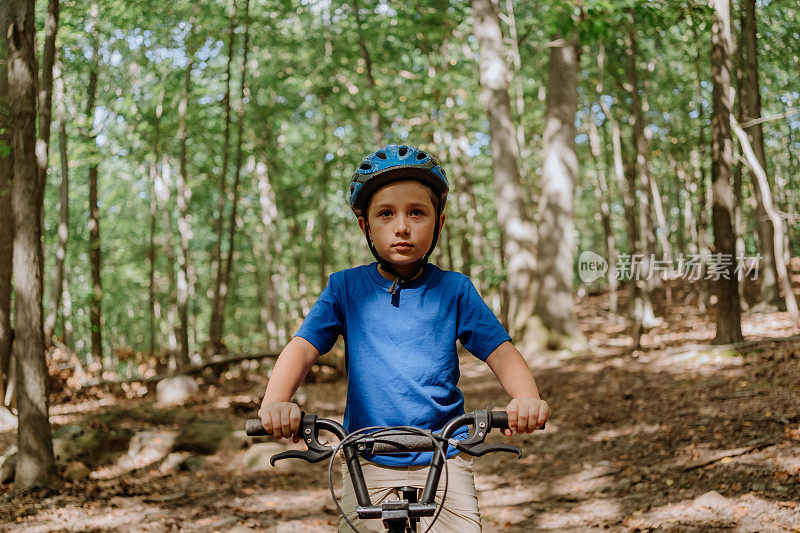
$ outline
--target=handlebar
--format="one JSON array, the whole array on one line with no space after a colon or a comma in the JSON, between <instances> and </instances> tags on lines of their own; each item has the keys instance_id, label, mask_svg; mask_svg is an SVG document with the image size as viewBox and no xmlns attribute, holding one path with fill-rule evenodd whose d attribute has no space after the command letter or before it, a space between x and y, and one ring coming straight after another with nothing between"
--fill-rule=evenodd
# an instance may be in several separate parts
<instances>
[{"instance_id":1,"label":"handlebar","mask_svg":"<svg viewBox=\"0 0 800 533\"><path fill-rule=\"evenodd\" d=\"M381 432L374 436L367 434L358 440L358 451L370 453L374 455L416 452L429 452L437 450L436 440L448 440L457 429L472 424L475 428L470 437L464 440L449 442L461 451L469 454L479 456L492 451L506 451L518 453L518 449L501 445L482 445L483 441L490 429L508 429L508 414L504 411L492 411L488 408L455 417L440 432L434 433L428 430L411 433L400 428L394 433ZM308 415L303 412L301 416L300 434L310 451L324 452L326 448L318 440L319 429L329 431L343 441L347 436L347 432L337 421L319 418L315 415ZM264 428L260 419L248 419L245 425L247 436L265 436L270 435ZM301 458L313 462L317 462L327 457L327 454L317 457L316 454L298 457L296 452L290 456ZM290 455L279 454L273 458L278 461Z\"/></svg>"},{"instance_id":2,"label":"handlebar","mask_svg":"<svg viewBox=\"0 0 800 533\"><path fill-rule=\"evenodd\" d=\"M493 452L507 452L516 454L518 459L523 454L519 448L503 444L487 444L483 441L491 429L508 429L508 414L504 411L493 411L489 407L458 416L449 421L440 432L413 428L382 428L372 433L349 436L344 427L336 421L302 413L299 433L309 450L303 451L291 450L271 456L270 463L274 466L276 461L289 458L296 458L315 463L331 457L334 451L342 447L358 504L358 515L362 518L380 517L384 509L380 506L373 506L369 497L358 457L358 453L385 454L434 451L426 484L418 504L409 504L407 511L409 517L433 516L436 509L434 497L445 462L448 443L467 455L480 456ZM246 421L246 433L250 436L268 435L259 418ZM338 437L341 442L338 446L325 446L319 442L318 435L319 430L329 431ZM473 429L467 438L459 441L450 438L458 429L471 424Z\"/></svg>"}]
</instances>

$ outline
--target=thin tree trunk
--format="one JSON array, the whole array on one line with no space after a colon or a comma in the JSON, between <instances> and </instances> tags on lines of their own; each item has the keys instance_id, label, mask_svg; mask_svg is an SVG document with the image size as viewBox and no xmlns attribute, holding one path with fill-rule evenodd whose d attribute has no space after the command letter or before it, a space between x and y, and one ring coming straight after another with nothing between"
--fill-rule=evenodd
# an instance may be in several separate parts
<instances>
[{"instance_id":1,"label":"thin tree trunk","mask_svg":"<svg viewBox=\"0 0 800 533\"><path fill-rule=\"evenodd\" d=\"M462 272L473 280L480 291L482 287L482 268L484 245L483 231L477 212L477 206L472 185L468 178L464 162L465 153L468 148L468 140L464 134L463 128L459 128L456 138L449 133L445 133L445 144L449 147L450 161L456 191L456 199L460 215L457 220L462 223L461 238Z\"/></svg>"},{"instance_id":2,"label":"thin tree trunk","mask_svg":"<svg viewBox=\"0 0 800 533\"><path fill-rule=\"evenodd\" d=\"M45 20L45 42L43 52L41 77L38 89L38 111L39 115L38 138L36 145L36 157L38 178L41 183L40 187L43 196L48 167L49 142L51 131L52 106L53 68L55 57L55 45L59 14L59 0L49 0L48 10ZM42 208L40 225L44 228L44 212ZM44 258L44 239L41 243L41 253ZM45 335L45 342L49 344L51 337ZM45 197L38 199L38 203L43 205ZM44 280L44 269L40 277ZM40 268L45 269L43 260Z\"/></svg>"},{"instance_id":3,"label":"thin tree trunk","mask_svg":"<svg viewBox=\"0 0 800 533\"><path fill-rule=\"evenodd\" d=\"M717 329L715 342L721 344L729 344L742 341L741 314L739 305L738 284L734 274L733 261L728 264L725 258L735 258L735 243L732 224L733 208L733 193L730 182L731 178L732 151L731 122L732 116L730 62L731 41L729 0L712 0L713 13L712 40L713 111L712 118L712 172L713 194L712 216L714 229L715 253L722 260L716 266L721 275L717 283Z\"/></svg>"},{"instance_id":4,"label":"thin tree trunk","mask_svg":"<svg viewBox=\"0 0 800 533\"><path fill-rule=\"evenodd\" d=\"M659 324L660 320L656 318L652 303L652 295L657 282L651 270L656 249L654 228L651 213L652 207L650 201L654 198L651 191L652 178L650 174L649 150L645 130L643 107L640 95L636 60L638 53L638 46L634 20L628 27L629 46L626 52L628 57L627 72L632 102L632 142L635 152L634 172L639 192L638 199L639 230L637 251L640 255L641 271L634 271L635 281L640 298L635 299L632 311L634 319L633 337L635 346L638 346L642 330L652 328ZM633 192L637 187L632 187Z\"/></svg>"},{"instance_id":5,"label":"thin tree trunk","mask_svg":"<svg viewBox=\"0 0 800 533\"><path fill-rule=\"evenodd\" d=\"M624 173L621 149L621 133L618 123L603 100L605 48L601 43L599 48L598 59L598 67L599 77L596 90L606 120L612 124L612 149L613 167L618 189L623 200L629 243L635 233L635 215L633 209L633 199L624 194ZM617 269L618 253L612 225L609 205L611 201L610 191L605 179L605 170L600 170L599 175L601 187L600 196L604 230L606 237L606 248L608 256L609 309L611 313L616 315L618 311L618 292L619 282ZM590 121L590 144L596 163L600 169L600 139L594 122Z\"/></svg>"},{"instance_id":6,"label":"thin tree trunk","mask_svg":"<svg viewBox=\"0 0 800 533\"><path fill-rule=\"evenodd\" d=\"M241 168L243 163L243 150L242 152L245 99L248 93L246 77L247 73L248 50L249 44L249 0L245 0L245 7L244 16L245 24L243 58L241 69L241 86L240 105L238 111L238 134L236 163L234 173L234 182L232 190L232 205L229 224L229 237L227 255L224 264L224 278L220 293L219 314L217 318L218 330L221 345L221 337L224 331L224 315L225 305L228 294L233 266L233 258L235 247L235 240L237 223Z\"/></svg>"},{"instance_id":7,"label":"thin tree trunk","mask_svg":"<svg viewBox=\"0 0 800 533\"><path fill-rule=\"evenodd\" d=\"M89 224L89 254L92 283L92 294L90 307L91 323L91 347L92 357L102 365L103 361L102 334L102 296L100 235L99 220L98 193L98 171L99 157L94 128L95 99L97 91L99 60L99 39L97 27L98 17L98 11L97 4L91 6L93 22L93 33L92 55L87 93L88 97L86 110L87 130L87 142L90 146L89 174L88 172L90 217Z\"/></svg>"},{"instance_id":8,"label":"thin tree trunk","mask_svg":"<svg viewBox=\"0 0 800 533\"><path fill-rule=\"evenodd\" d=\"M69 285L67 277L65 275L63 282L63 336L64 344L68 346L73 346L74 340L74 335L72 323L72 312L71 295L69 289Z\"/></svg>"},{"instance_id":9,"label":"thin tree trunk","mask_svg":"<svg viewBox=\"0 0 800 533\"><path fill-rule=\"evenodd\" d=\"M54 335L63 289L64 269L69 230L69 171L67 151L65 94L63 75L63 66L59 60L55 65L56 116L59 130L59 144L61 164L61 173L59 189L59 198L58 209L59 213L58 238L58 243L51 301L49 311L45 321L44 331L45 339L51 339Z\"/></svg>"},{"instance_id":10,"label":"thin tree trunk","mask_svg":"<svg viewBox=\"0 0 800 533\"><path fill-rule=\"evenodd\" d=\"M774 206L765 171L760 165L756 154L747 137L745 132L736 122L734 117L730 114L730 123L746 155L746 163L757 180L766 213L773 226L773 251L776 258L784 258L785 243L781 217ZM785 262L781 260L776 262L778 270L778 277L785 294L786 307L794 323L800 325L800 315Z\"/></svg>"},{"instance_id":11,"label":"thin tree trunk","mask_svg":"<svg viewBox=\"0 0 800 533\"><path fill-rule=\"evenodd\" d=\"M743 166L734 160L733 173L734 213L734 226L735 244L737 267L740 258L744 258L746 249L744 236L743 201ZM735 59L734 64L736 90L739 95L743 87L743 46L740 38L738 42L734 42L735 48L734 55ZM743 312L748 309L745 292L746 277L739 271L737 277L740 307ZM743 109L740 101L735 103L737 120L741 121Z\"/></svg>"},{"instance_id":12,"label":"thin tree trunk","mask_svg":"<svg viewBox=\"0 0 800 533\"><path fill-rule=\"evenodd\" d=\"M506 0L505 5L506 5L507 19L509 30L510 51L514 69L515 97L515 105L518 122L516 129L517 137L517 142L521 165L520 169L521 173L521 178L527 188L532 189L532 183L529 183L530 169L528 163L528 158L530 154L530 150L527 143L522 119L525 115L525 106L522 81L523 76L519 74L522 67L514 8L514 4L513 0Z\"/></svg>"},{"instance_id":13,"label":"thin tree trunk","mask_svg":"<svg viewBox=\"0 0 800 533\"><path fill-rule=\"evenodd\" d=\"M755 0L742 0L741 19L741 42L743 62L741 92L739 100L741 111L741 123L746 123L761 117L761 104L759 82L757 40L757 24L755 16ZM778 310L780 299L778 288L779 276L777 263L782 261L781 256L775 256L772 247L774 229L764 206L765 201L761 196L761 188L757 181L757 177L751 173L755 186L757 205L757 222L760 244L761 261L760 278L760 303L753 309L762 312ZM753 150L761 168L766 169L762 124L758 122L746 128Z\"/></svg>"},{"instance_id":14,"label":"thin tree trunk","mask_svg":"<svg viewBox=\"0 0 800 533\"><path fill-rule=\"evenodd\" d=\"M180 144L180 151L179 160L180 168L176 182L177 188L176 194L177 206L179 214L178 227L180 242L178 260L177 304L180 323L178 331L179 347L177 364L179 369L190 366L188 332L188 260L188 249L191 231L188 214L187 171L187 155L186 144L187 140L186 121L194 56L194 51L190 44L187 48L187 54L189 59L184 76L183 94L179 106L179 117L178 136ZM190 21L189 40L191 41L193 34L194 21Z\"/></svg>"},{"instance_id":15,"label":"thin tree trunk","mask_svg":"<svg viewBox=\"0 0 800 533\"><path fill-rule=\"evenodd\" d=\"M705 116L703 112L702 75L700 66L702 51L699 46L694 63L696 75L696 86L698 122L699 126L698 139L696 146L691 149L689 156L695 175L695 180L697 184L698 214L697 218L698 234L697 244L700 257L700 264L698 286L698 308L701 314L705 314L710 302L710 284L705 278L706 271L710 256L711 239L708 230L708 207L711 203L707 182L707 174L704 162L706 158ZM694 41L700 43L700 37L698 29L699 19L692 26Z\"/></svg>"},{"instance_id":16,"label":"thin tree trunk","mask_svg":"<svg viewBox=\"0 0 800 533\"><path fill-rule=\"evenodd\" d=\"M516 136L510 111L508 69L505 60L505 53L496 5L489 0L472 0L474 32L480 51L480 71L481 101L488 117L491 139L492 163L500 229L503 234L503 254L508 273L508 326L518 345L525 352L541 347L543 341L542 336L528 327L534 314L536 270L535 258L536 242L536 230L525 210L518 166L519 155L516 146Z\"/></svg>"},{"instance_id":17,"label":"thin tree trunk","mask_svg":"<svg viewBox=\"0 0 800 533\"><path fill-rule=\"evenodd\" d=\"M684 231L687 235L687 243L685 253L695 257L698 253L698 237L697 220L694 215L694 211L692 203L692 197L697 193L697 185L692 178L692 174L684 169L684 161L676 161L676 172L681 188L681 201L683 205L683 221Z\"/></svg>"},{"instance_id":18,"label":"thin tree trunk","mask_svg":"<svg viewBox=\"0 0 800 533\"><path fill-rule=\"evenodd\" d=\"M537 276L538 291L536 298L535 313L546 333L548 346L579 349L585 346L585 339L578 326L574 311L574 300L572 287L575 239L574 222L574 195L578 171L578 161L575 145L575 116L577 109L577 81L580 58L580 45L571 38L565 39L557 36L551 46L548 91L546 103L546 125L543 137L543 161L538 225Z\"/></svg>"},{"instance_id":19,"label":"thin tree trunk","mask_svg":"<svg viewBox=\"0 0 800 533\"><path fill-rule=\"evenodd\" d=\"M264 257L256 260L265 264L266 275L265 288L266 293L262 299L265 303L262 307L261 316L265 329L267 347L272 350L277 348L279 335L278 321L280 314L278 305L280 298L277 284L276 269L274 265L276 254L275 241L278 212L274 194L269 182L268 167L265 161L260 161L256 166L257 189L261 211L261 218L264 243Z\"/></svg>"},{"instance_id":20,"label":"thin tree trunk","mask_svg":"<svg viewBox=\"0 0 800 533\"><path fill-rule=\"evenodd\" d=\"M178 357L178 329L177 288L175 269L176 262L174 236L171 213L169 202L172 186L171 165L168 154L163 154L158 194L162 203L162 218L166 239L165 248L167 263L168 290L167 325L168 330L167 343L170 355L177 369L178 361L174 358Z\"/></svg>"},{"instance_id":21,"label":"thin tree trunk","mask_svg":"<svg viewBox=\"0 0 800 533\"><path fill-rule=\"evenodd\" d=\"M668 156L670 161L670 167L672 171L674 194L670 203L678 209L677 220L675 224L675 230L677 234L678 256L680 261L685 257L687 250L687 228L684 224L686 217L684 199L683 194L685 193L684 182L684 176L678 162L675 158L673 152L668 152Z\"/></svg>"},{"instance_id":22,"label":"thin tree trunk","mask_svg":"<svg viewBox=\"0 0 800 533\"><path fill-rule=\"evenodd\" d=\"M328 194L329 184L331 180L331 162L323 158L319 183L320 189L320 202L318 208L318 216L320 224L319 241L320 256L319 267L319 277L320 287L324 288L327 283L330 258L329 253L329 229L330 223L328 211ZM322 154L328 154L327 142L328 140L328 133L330 130L327 118L327 114L323 111L321 139L322 137Z\"/></svg>"},{"instance_id":23,"label":"thin tree trunk","mask_svg":"<svg viewBox=\"0 0 800 533\"><path fill-rule=\"evenodd\" d=\"M13 252L13 270L15 294L15 329L14 352L16 357L19 421L18 434L18 456L15 477L15 490L47 485L55 478L55 465L48 414L47 375L44 353L42 303L41 204L43 183L39 180L35 155L36 103L38 67L36 62L34 0L13 0L12 5L12 24L9 30L9 45L8 79L11 115L11 142L14 154L14 179L12 185L12 207L15 230Z\"/></svg>"},{"instance_id":24,"label":"thin tree trunk","mask_svg":"<svg viewBox=\"0 0 800 533\"><path fill-rule=\"evenodd\" d=\"M358 42L362 58L364 62L364 71L366 76L368 88L373 96L371 100L372 106L370 113L371 122L373 127L374 141L377 146L383 146L383 132L382 117L377 104L382 100L376 96L376 86L372 70L372 60L364 37L365 33L360 12L359 0L353 0L353 11L357 22Z\"/></svg>"},{"instance_id":25,"label":"thin tree trunk","mask_svg":"<svg viewBox=\"0 0 800 533\"><path fill-rule=\"evenodd\" d=\"M231 115L231 67L233 59L233 51L236 7L235 0L228 0L229 29L228 44L228 59L226 69L226 93L224 99L225 125L223 147L223 162L219 185L219 197L216 222L216 242L212 255L212 260L216 275L212 303L208 342L203 353L208 356L218 353L226 353L226 349L222 341L224 321L224 307L225 295L222 291L225 277L225 265L222 259L222 251L224 210L227 197L226 188L226 178L228 170L230 152L229 147Z\"/></svg>"},{"instance_id":26,"label":"thin tree trunk","mask_svg":"<svg viewBox=\"0 0 800 533\"><path fill-rule=\"evenodd\" d=\"M610 193L603 164L603 157L600 137L593 118L588 121L588 127L591 152L597 169L598 185L595 189L595 196L600 208L599 213L604 234L609 268L607 273L609 292L609 311L616 316L618 298L617 291L618 287L617 270L616 270L618 254L612 226L610 203Z\"/></svg>"},{"instance_id":27,"label":"thin tree trunk","mask_svg":"<svg viewBox=\"0 0 800 533\"><path fill-rule=\"evenodd\" d=\"M637 227L636 206L634 200L634 191L630 190L625 195L626 185L626 177L624 167L622 152L622 142L621 129L618 122L614 117L611 110L601 97L600 101L603 112L612 127L612 143L614 175L618 190L622 199L625 216L629 255L633 256L636 252L637 248L637 238L638 232Z\"/></svg>"},{"instance_id":28,"label":"thin tree trunk","mask_svg":"<svg viewBox=\"0 0 800 533\"><path fill-rule=\"evenodd\" d=\"M11 193L14 163L11 142L10 102L8 80L8 62L9 48L7 36L12 17L12 1L0 2L0 373L10 376L10 366L12 335L11 321L12 277L12 265L14 234L13 230L14 224L11 202ZM0 400L3 399L6 382L0 378Z\"/></svg>"},{"instance_id":29,"label":"thin tree trunk","mask_svg":"<svg viewBox=\"0 0 800 533\"><path fill-rule=\"evenodd\" d=\"M160 314L157 309L155 278L157 218L157 208L158 200L156 196L156 190L159 179L158 175L159 171L158 167L160 156L160 127L163 110L163 102L165 94L165 76L161 77L161 88L156 106L154 119L153 148L153 157L150 167L151 182L150 187L150 235L148 256L149 266L149 281L148 285L149 307L149 351L151 356L155 354L156 346L156 315Z\"/></svg>"}]
</instances>

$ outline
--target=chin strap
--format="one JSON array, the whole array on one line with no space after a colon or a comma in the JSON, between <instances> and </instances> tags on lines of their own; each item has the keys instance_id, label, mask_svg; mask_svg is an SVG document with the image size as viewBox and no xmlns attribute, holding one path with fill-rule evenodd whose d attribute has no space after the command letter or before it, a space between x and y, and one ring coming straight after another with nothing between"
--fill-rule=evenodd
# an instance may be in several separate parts
<instances>
[{"instance_id":1,"label":"chin strap","mask_svg":"<svg viewBox=\"0 0 800 533\"><path fill-rule=\"evenodd\" d=\"M437 209L436 220L431 246L424 256L415 262L417 267L409 276L404 277L397 272L390 263L381 257L378 252L369 236L369 226L365 217L365 225L367 230L365 234L369 249L377 261L381 269L396 277L388 291L389 294L394 294L398 288L399 284L404 283L413 278L422 270L427 263L429 257L435 248L437 243L440 231L440 226L439 222L440 214Z\"/></svg>"}]
</instances>

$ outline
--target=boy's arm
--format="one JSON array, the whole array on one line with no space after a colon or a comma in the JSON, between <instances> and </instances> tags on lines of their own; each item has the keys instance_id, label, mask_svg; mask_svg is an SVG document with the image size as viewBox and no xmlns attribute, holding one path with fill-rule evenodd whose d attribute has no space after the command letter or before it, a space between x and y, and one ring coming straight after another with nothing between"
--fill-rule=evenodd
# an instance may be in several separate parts
<instances>
[{"instance_id":1,"label":"boy's arm","mask_svg":"<svg viewBox=\"0 0 800 533\"><path fill-rule=\"evenodd\" d=\"M291 403L291 399L310 369L320 356L319 351L309 342L303 338L295 336L285 347L278 358L272 371L259 412L259 416L266 431L272 434L277 438L287 437L298 434L300 423L300 409L295 403ZM299 441L299 437L295 437L295 442Z\"/></svg>"},{"instance_id":2,"label":"boy's arm","mask_svg":"<svg viewBox=\"0 0 800 533\"><path fill-rule=\"evenodd\" d=\"M512 399L506 409L508 416L510 429L503 431L505 435L511 436L512 430L521 433L530 433L545 423L549 417L550 411L548 404L541 399L533 376L526 362L519 351L507 340L497 347L487 358L486 362L495 375L502 386Z\"/></svg>"}]
</instances>

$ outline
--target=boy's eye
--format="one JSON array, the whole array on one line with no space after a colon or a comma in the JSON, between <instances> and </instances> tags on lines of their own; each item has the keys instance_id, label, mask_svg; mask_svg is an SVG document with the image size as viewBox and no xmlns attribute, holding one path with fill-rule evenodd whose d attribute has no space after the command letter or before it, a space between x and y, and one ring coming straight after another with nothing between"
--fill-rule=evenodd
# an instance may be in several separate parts
<instances>
[{"instance_id":1,"label":"boy's eye","mask_svg":"<svg viewBox=\"0 0 800 533\"><path fill-rule=\"evenodd\" d=\"M414 216L420 216L424 214L424 212L420 209L414 209L411 211L411 215Z\"/></svg>"},{"instance_id":2,"label":"boy's eye","mask_svg":"<svg viewBox=\"0 0 800 533\"><path fill-rule=\"evenodd\" d=\"M389 216L391 215L391 211L387 210L381 210L383 211L379 211L378 216Z\"/></svg>"}]
</instances>

